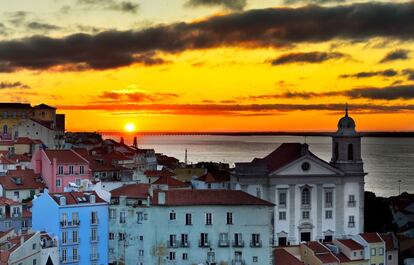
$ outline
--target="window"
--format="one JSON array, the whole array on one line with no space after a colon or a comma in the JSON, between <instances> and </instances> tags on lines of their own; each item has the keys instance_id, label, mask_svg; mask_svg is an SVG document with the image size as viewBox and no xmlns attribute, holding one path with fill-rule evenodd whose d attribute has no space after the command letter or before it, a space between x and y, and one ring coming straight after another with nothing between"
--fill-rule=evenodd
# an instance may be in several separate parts
<instances>
[{"instance_id":1,"label":"window","mask_svg":"<svg viewBox=\"0 0 414 265\"><path fill-rule=\"evenodd\" d=\"M349 195L349 199L348 204L349 207L355 207L356 202L355 199L355 195Z\"/></svg>"},{"instance_id":2,"label":"window","mask_svg":"<svg viewBox=\"0 0 414 265\"><path fill-rule=\"evenodd\" d=\"M32 250L36 250L36 243L33 243L32 246Z\"/></svg>"},{"instance_id":3,"label":"window","mask_svg":"<svg viewBox=\"0 0 414 265\"><path fill-rule=\"evenodd\" d=\"M13 215L16 216L20 215L20 208L18 207L13 207Z\"/></svg>"},{"instance_id":4,"label":"window","mask_svg":"<svg viewBox=\"0 0 414 265\"><path fill-rule=\"evenodd\" d=\"M326 211L325 212L325 219L332 219L332 210L328 210Z\"/></svg>"},{"instance_id":5,"label":"window","mask_svg":"<svg viewBox=\"0 0 414 265\"><path fill-rule=\"evenodd\" d=\"M302 193L302 206L310 206L310 194L311 196L309 188L303 188Z\"/></svg>"},{"instance_id":6,"label":"window","mask_svg":"<svg viewBox=\"0 0 414 265\"><path fill-rule=\"evenodd\" d=\"M14 193L14 197L17 199L19 199L19 191L15 191Z\"/></svg>"},{"instance_id":7,"label":"window","mask_svg":"<svg viewBox=\"0 0 414 265\"><path fill-rule=\"evenodd\" d=\"M384 249L385 248L381 247L379 249L379 255L383 256L384 254Z\"/></svg>"},{"instance_id":8,"label":"window","mask_svg":"<svg viewBox=\"0 0 414 265\"><path fill-rule=\"evenodd\" d=\"M325 207L328 208L332 207L333 203L333 192L331 191L326 191L325 194Z\"/></svg>"},{"instance_id":9,"label":"window","mask_svg":"<svg viewBox=\"0 0 414 265\"><path fill-rule=\"evenodd\" d=\"M60 179L56 179L56 187L61 187L61 180Z\"/></svg>"},{"instance_id":10,"label":"window","mask_svg":"<svg viewBox=\"0 0 414 265\"><path fill-rule=\"evenodd\" d=\"M33 259L32 263L33 265L37 265L37 260L35 259Z\"/></svg>"},{"instance_id":11,"label":"window","mask_svg":"<svg viewBox=\"0 0 414 265\"><path fill-rule=\"evenodd\" d=\"M114 240L115 238L115 234L111 232L109 234L109 240Z\"/></svg>"},{"instance_id":12,"label":"window","mask_svg":"<svg viewBox=\"0 0 414 265\"><path fill-rule=\"evenodd\" d=\"M188 245L188 234L181 234L181 242L182 246L187 247Z\"/></svg>"},{"instance_id":13,"label":"window","mask_svg":"<svg viewBox=\"0 0 414 265\"><path fill-rule=\"evenodd\" d=\"M182 253L182 260L188 260L188 253Z\"/></svg>"},{"instance_id":14,"label":"window","mask_svg":"<svg viewBox=\"0 0 414 265\"><path fill-rule=\"evenodd\" d=\"M348 227L351 228L355 227L355 221L354 218L355 220L354 216L349 216Z\"/></svg>"},{"instance_id":15,"label":"window","mask_svg":"<svg viewBox=\"0 0 414 265\"><path fill-rule=\"evenodd\" d=\"M170 216L169 219L172 220L176 220L176 213L174 212L170 212Z\"/></svg>"},{"instance_id":16,"label":"window","mask_svg":"<svg viewBox=\"0 0 414 265\"><path fill-rule=\"evenodd\" d=\"M109 218L112 219L116 219L116 209L109 209Z\"/></svg>"},{"instance_id":17,"label":"window","mask_svg":"<svg viewBox=\"0 0 414 265\"><path fill-rule=\"evenodd\" d=\"M73 248L72 251L72 257L74 261L78 260L78 249L77 248Z\"/></svg>"},{"instance_id":18,"label":"window","mask_svg":"<svg viewBox=\"0 0 414 265\"><path fill-rule=\"evenodd\" d=\"M62 235L61 240L63 244L67 243L67 231L62 231Z\"/></svg>"},{"instance_id":19,"label":"window","mask_svg":"<svg viewBox=\"0 0 414 265\"><path fill-rule=\"evenodd\" d=\"M286 213L284 210L283 212L279 212L279 220L286 220Z\"/></svg>"},{"instance_id":20,"label":"window","mask_svg":"<svg viewBox=\"0 0 414 265\"><path fill-rule=\"evenodd\" d=\"M176 235L174 234L170 234L169 237L169 247L176 247L177 242L176 237Z\"/></svg>"},{"instance_id":21,"label":"window","mask_svg":"<svg viewBox=\"0 0 414 265\"><path fill-rule=\"evenodd\" d=\"M67 249L65 248L63 248L61 252L62 252L62 256L61 259L63 262L67 261Z\"/></svg>"},{"instance_id":22,"label":"window","mask_svg":"<svg viewBox=\"0 0 414 265\"><path fill-rule=\"evenodd\" d=\"M186 225L192 225L192 217L190 213L188 213L184 216L186 216Z\"/></svg>"},{"instance_id":23,"label":"window","mask_svg":"<svg viewBox=\"0 0 414 265\"><path fill-rule=\"evenodd\" d=\"M256 190L256 197L261 198L261 191L260 187L257 187Z\"/></svg>"},{"instance_id":24,"label":"window","mask_svg":"<svg viewBox=\"0 0 414 265\"><path fill-rule=\"evenodd\" d=\"M225 223L229 224L233 224L233 217L232 212L227 212L227 222Z\"/></svg>"},{"instance_id":25,"label":"window","mask_svg":"<svg viewBox=\"0 0 414 265\"><path fill-rule=\"evenodd\" d=\"M125 233L119 233L118 235L119 241L124 241L125 239Z\"/></svg>"},{"instance_id":26,"label":"window","mask_svg":"<svg viewBox=\"0 0 414 265\"><path fill-rule=\"evenodd\" d=\"M139 252L139 256L142 257L144 256L144 250L140 249Z\"/></svg>"},{"instance_id":27,"label":"window","mask_svg":"<svg viewBox=\"0 0 414 265\"><path fill-rule=\"evenodd\" d=\"M353 144L349 144L348 147L348 160L352 160L354 159Z\"/></svg>"},{"instance_id":28,"label":"window","mask_svg":"<svg viewBox=\"0 0 414 265\"><path fill-rule=\"evenodd\" d=\"M253 256L253 262L258 262L258 256Z\"/></svg>"},{"instance_id":29,"label":"window","mask_svg":"<svg viewBox=\"0 0 414 265\"><path fill-rule=\"evenodd\" d=\"M286 207L286 199L287 195L286 192L280 192L279 195L279 207L282 208Z\"/></svg>"},{"instance_id":30,"label":"window","mask_svg":"<svg viewBox=\"0 0 414 265\"><path fill-rule=\"evenodd\" d=\"M243 246L243 242L242 235L241 233L235 233L234 236L234 246Z\"/></svg>"},{"instance_id":31,"label":"window","mask_svg":"<svg viewBox=\"0 0 414 265\"><path fill-rule=\"evenodd\" d=\"M302 219L306 220L309 219L310 215L310 212L308 211L303 211L302 214Z\"/></svg>"},{"instance_id":32,"label":"window","mask_svg":"<svg viewBox=\"0 0 414 265\"><path fill-rule=\"evenodd\" d=\"M208 225L212 225L212 213L206 213L205 216L205 224Z\"/></svg>"},{"instance_id":33,"label":"window","mask_svg":"<svg viewBox=\"0 0 414 265\"><path fill-rule=\"evenodd\" d=\"M144 213L142 212L137 212L137 222L138 224L142 224L142 222L144 219Z\"/></svg>"},{"instance_id":34,"label":"window","mask_svg":"<svg viewBox=\"0 0 414 265\"><path fill-rule=\"evenodd\" d=\"M79 174L83 175L84 173L85 175L85 169L83 165L82 164L79 168Z\"/></svg>"},{"instance_id":35,"label":"window","mask_svg":"<svg viewBox=\"0 0 414 265\"><path fill-rule=\"evenodd\" d=\"M79 241L79 237L78 232L77 230L73 230L72 233L72 239L74 243L78 243Z\"/></svg>"},{"instance_id":36,"label":"window","mask_svg":"<svg viewBox=\"0 0 414 265\"><path fill-rule=\"evenodd\" d=\"M92 211L94 212L91 212L91 224L98 224L98 213L96 211Z\"/></svg>"},{"instance_id":37,"label":"window","mask_svg":"<svg viewBox=\"0 0 414 265\"><path fill-rule=\"evenodd\" d=\"M97 233L97 229L96 228L92 228L91 231L91 241L97 241L98 239Z\"/></svg>"},{"instance_id":38,"label":"window","mask_svg":"<svg viewBox=\"0 0 414 265\"><path fill-rule=\"evenodd\" d=\"M177 253L173 252L169 252L169 260L175 260L176 259L176 255L175 254Z\"/></svg>"},{"instance_id":39,"label":"window","mask_svg":"<svg viewBox=\"0 0 414 265\"><path fill-rule=\"evenodd\" d=\"M388 254L388 259L390 262L393 258L391 254L389 256Z\"/></svg>"},{"instance_id":40,"label":"window","mask_svg":"<svg viewBox=\"0 0 414 265\"><path fill-rule=\"evenodd\" d=\"M79 188L81 185L81 179L76 179L75 182L75 183Z\"/></svg>"},{"instance_id":41,"label":"window","mask_svg":"<svg viewBox=\"0 0 414 265\"><path fill-rule=\"evenodd\" d=\"M4 221L4 225L6 228L10 228L11 226L11 221Z\"/></svg>"},{"instance_id":42,"label":"window","mask_svg":"<svg viewBox=\"0 0 414 265\"><path fill-rule=\"evenodd\" d=\"M208 234L206 233L201 233L200 236L200 247L208 247L209 243L208 245Z\"/></svg>"},{"instance_id":43,"label":"window","mask_svg":"<svg viewBox=\"0 0 414 265\"><path fill-rule=\"evenodd\" d=\"M64 174L63 171L63 166L58 166L58 175L63 175Z\"/></svg>"},{"instance_id":44,"label":"window","mask_svg":"<svg viewBox=\"0 0 414 265\"><path fill-rule=\"evenodd\" d=\"M144 238L141 234L141 236L139 236L139 240L142 241L144 240Z\"/></svg>"},{"instance_id":45,"label":"window","mask_svg":"<svg viewBox=\"0 0 414 265\"><path fill-rule=\"evenodd\" d=\"M260 247L261 245L260 234L256 233L253 233L251 236L251 246L254 247Z\"/></svg>"},{"instance_id":46,"label":"window","mask_svg":"<svg viewBox=\"0 0 414 265\"><path fill-rule=\"evenodd\" d=\"M75 166L71 165L69 167L69 174L74 174L74 167Z\"/></svg>"},{"instance_id":47,"label":"window","mask_svg":"<svg viewBox=\"0 0 414 265\"><path fill-rule=\"evenodd\" d=\"M371 256L376 256L376 248L371 248Z\"/></svg>"}]
</instances>

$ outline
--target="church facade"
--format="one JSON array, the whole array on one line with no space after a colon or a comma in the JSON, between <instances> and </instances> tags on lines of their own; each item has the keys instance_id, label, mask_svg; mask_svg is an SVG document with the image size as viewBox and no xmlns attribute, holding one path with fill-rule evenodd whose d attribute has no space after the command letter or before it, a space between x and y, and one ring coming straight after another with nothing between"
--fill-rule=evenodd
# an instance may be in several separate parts
<instances>
[{"instance_id":1,"label":"church facade","mask_svg":"<svg viewBox=\"0 0 414 265\"><path fill-rule=\"evenodd\" d=\"M363 162L361 156L361 136L355 131L355 122L348 114L347 108L344 116L339 120L337 132L332 135L332 158L329 163L319 158L310 151L307 144L295 143L284 143L264 158L256 158L252 161L247 163L237 163L231 178L233 188L240 189L260 198L273 202L275 205L273 217L274 231L274 244L280 246L297 244L304 241L318 240L330 241L335 238L341 238L363 232L364 224L364 175Z\"/></svg>"}]
</instances>

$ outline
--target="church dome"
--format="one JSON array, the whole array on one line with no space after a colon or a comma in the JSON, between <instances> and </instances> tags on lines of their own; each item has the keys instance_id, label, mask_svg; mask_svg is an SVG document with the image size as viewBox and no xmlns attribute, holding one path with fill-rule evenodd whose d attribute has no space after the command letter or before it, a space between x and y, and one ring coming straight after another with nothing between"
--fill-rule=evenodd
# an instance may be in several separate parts
<instances>
[{"instance_id":1,"label":"church dome","mask_svg":"<svg viewBox=\"0 0 414 265\"><path fill-rule=\"evenodd\" d=\"M341 135L355 135L356 133L355 129L356 125L354 120L348 115L348 108L346 105L345 116L340 119L338 123L338 129L337 133Z\"/></svg>"}]
</instances>

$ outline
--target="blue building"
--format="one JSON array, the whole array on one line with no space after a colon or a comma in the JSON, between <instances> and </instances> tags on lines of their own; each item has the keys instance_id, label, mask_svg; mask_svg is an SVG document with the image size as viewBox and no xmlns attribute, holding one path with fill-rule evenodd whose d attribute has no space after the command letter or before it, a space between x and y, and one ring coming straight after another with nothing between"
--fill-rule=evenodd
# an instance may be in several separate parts
<instances>
[{"instance_id":1,"label":"blue building","mask_svg":"<svg viewBox=\"0 0 414 265\"><path fill-rule=\"evenodd\" d=\"M108 264L108 204L103 200L94 192L77 192L49 193L46 191L42 195L33 201L32 214L32 220L33 230L43 231L47 231L52 237L57 236L59 240L58 244L60 264L67 264L104 265Z\"/></svg>"}]
</instances>

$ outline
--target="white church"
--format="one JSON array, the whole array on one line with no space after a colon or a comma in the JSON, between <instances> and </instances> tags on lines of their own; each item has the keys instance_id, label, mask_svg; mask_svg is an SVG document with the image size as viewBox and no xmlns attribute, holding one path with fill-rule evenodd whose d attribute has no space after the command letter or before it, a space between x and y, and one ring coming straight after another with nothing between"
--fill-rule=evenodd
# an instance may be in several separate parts
<instances>
[{"instance_id":1,"label":"white church","mask_svg":"<svg viewBox=\"0 0 414 265\"><path fill-rule=\"evenodd\" d=\"M345 116L339 120L337 132L332 135L332 158L329 163L319 158L310 151L307 144L295 143L284 143L264 158L256 158L247 163L237 163L231 178L233 188L240 189L261 198L275 203L273 222L274 226L274 244L280 246L297 244L303 241L317 240L322 241L330 241L334 238L341 238L363 232L364 224L364 176L368 173L364 172L361 154L361 136L356 132L354 120L349 116L346 107Z\"/></svg>"}]
</instances>

